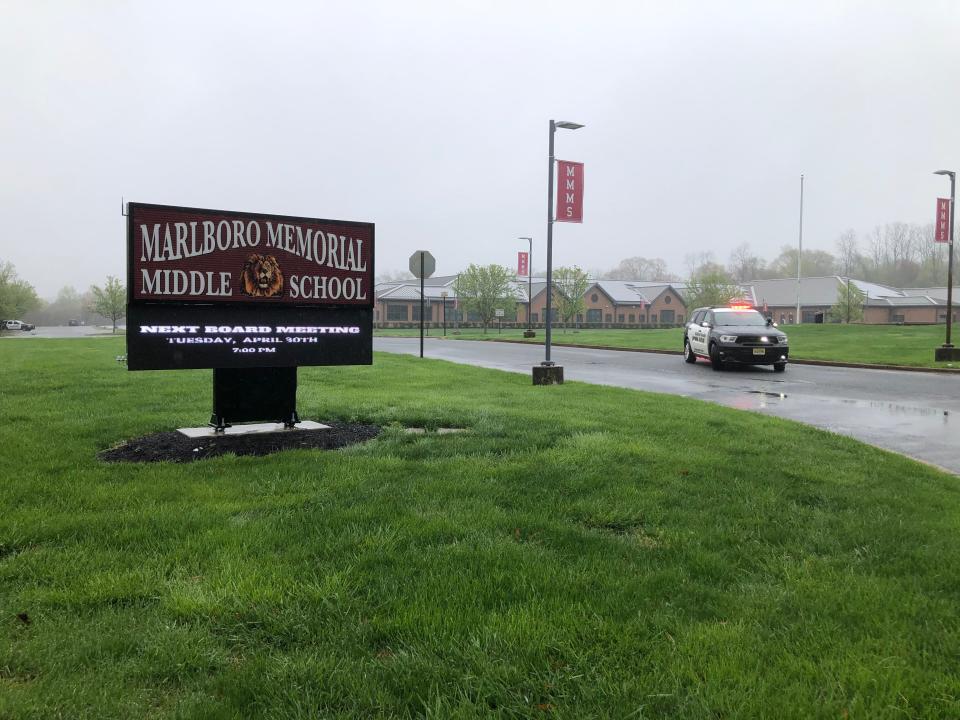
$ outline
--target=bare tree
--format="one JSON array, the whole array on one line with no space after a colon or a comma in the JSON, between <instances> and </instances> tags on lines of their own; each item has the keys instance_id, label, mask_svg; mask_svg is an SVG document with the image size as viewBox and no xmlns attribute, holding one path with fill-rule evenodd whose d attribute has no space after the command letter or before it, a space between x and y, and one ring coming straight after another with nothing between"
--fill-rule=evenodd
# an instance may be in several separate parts
<instances>
[{"instance_id":1,"label":"bare tree","mask_svg":"<svg viewBox=\"0 0 960 720\"><path fill-rule=\"evenodd\" d=\"M704 267L708 265L716 267L721 267L722 272L726 272L722 267L717 264L713 253L709 251L703 251L696 253L689 253L685 256L684 261L687 272L687 277L692 277L702 272Z\"/></svg>"},{"instance_id":2,"label":"bare tree","mask_svg":"<svg viewBox=\"0 0 960 720\"><path fill-rule=\"evenodd\" d=\"M413 275L406 271L389 271L378 274L376 277L376 283L393 282L408 280L413 279Z\"/></svg>"},{"instance_id":3,"label":"bare tree","mask_svg":"<svg viewBox=\"0 0 960 720\"><path fill-rule=\"evenodd\" d=\"M649 281L675 279L671 277L665 261L660 258L646 258L638 256L623 259L616 267L602 275L605 279Z\"/></svg>"},{"instance_id":4,"label":"bare tree","mask_svg":"<svg viewBox=\"0 0 960 720\"><path fill-rule=\"evenodd\" d=\"M733 278L739 282L760 278L765 267L764 261L753 253L749 243L744 242L737 246L731 254L728 269Z\"/></svg>"},{"instance_id":5,"label":"bare tree","mask_svg":"<svg viewBox=\"0 0 960 720\"><path fill-rule=\"evenodd\" d=\"M801 274L808 277L833 275L836 271L836 259L831 253L820 250L805 250L802 257ZM795 277L797 270L797 248L789 246L783 246L779 256L772 261L770 265L771 269L775 271L777 277Z\"/></svg>"},{"instance_id":6,"label":"bare tree","mask_svg":"<svg viewBox=\"0 0 960 720\"><path fill-rule=\"evenodd\" d=\"M872 268L875 273L880 273L885 265L887 260L887 252L882 231L880 226L875 226L868 237L868 241L870 252L870 257Z\"/></svg>"},{"instance_id":7,"label":"bare tree","mask_svg":"<svg viewBox=\"0 0 960 720\"><path fill-rule=\"evenodd\" d=\"M836 242L837 256L839 266L845 276L849 277L860 262L861 258L856 233L853 229L848 229L842 233Z\"/></svg>"}]
</instances>

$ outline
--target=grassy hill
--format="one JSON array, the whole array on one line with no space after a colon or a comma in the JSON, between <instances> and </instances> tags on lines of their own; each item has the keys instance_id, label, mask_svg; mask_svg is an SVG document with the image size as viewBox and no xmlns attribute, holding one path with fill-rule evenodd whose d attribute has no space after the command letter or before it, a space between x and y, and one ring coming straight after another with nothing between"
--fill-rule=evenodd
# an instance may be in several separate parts
<instances>
[{"instance_id":1,"label":"grassy hill","mask_svg":"<svg viewBox=\"0 0 960 720\"><path fill-rule=\"evenodd\" d=\"M383 354L371 368L300 369L300 412L306 419L374 422L387 428L377 440L335 452L291 451L261 458L227 456L186 464L105 464L95 453L127 438L205 421L209 413L210 371L130 373L116 362L120 341L97 339L0 342L0 671L0 718L254 717L879 718L960 717L957 608L960 601L960 489L958 479L899 456L798 424L672 397L580 384L532 388L529 377ZM410 427L466 427L461 434L406 433Z\"/></svg>"}]
</instances>

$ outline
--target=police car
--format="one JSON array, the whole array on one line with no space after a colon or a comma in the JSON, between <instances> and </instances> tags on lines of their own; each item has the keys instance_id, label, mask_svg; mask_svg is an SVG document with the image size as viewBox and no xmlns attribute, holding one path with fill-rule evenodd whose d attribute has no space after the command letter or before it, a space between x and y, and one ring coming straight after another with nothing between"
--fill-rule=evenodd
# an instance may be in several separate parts
<instances>
[{"instance_id":1,"label":"police car","mask_svg":"<svg viewBox=\"0 0 960 720\"><path fill-rule=\"evenodd\" d=\"M685 327L683 352L686 363L695 363L698 357L710 361L713 370L721 370L727 364L772 365L776 372L784 372L787 363L789 352L787 335L777 329L771 318L767 318L747 304L733 304L729 306L696 308L690 315L690 320Z\"/></svg>"}]
</instances>

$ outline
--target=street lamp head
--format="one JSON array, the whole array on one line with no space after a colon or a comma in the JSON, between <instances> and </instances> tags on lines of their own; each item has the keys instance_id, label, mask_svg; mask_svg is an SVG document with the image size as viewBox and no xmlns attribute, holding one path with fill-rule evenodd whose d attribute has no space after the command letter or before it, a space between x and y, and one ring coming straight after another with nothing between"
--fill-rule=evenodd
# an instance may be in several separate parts
<instances>
[{"instance_id":1,"label":"street lamp head","mask_svg":"<svg viewBox=\"0 0 960 720\"><path fill-rule=\"evenodd\" d=\"M938 170L933 173L933 174L954 177L955 173L954 171L946 170Z\"/></svg>"},{"instance_id":2,"label":"street lamp head","mask_svg":"<svg viewBox=\"0 0 960 720\"><path fill-rule=\"evenodd\" d=\"M561 128L575 130L583 127L585 125L569 121L557 121L554 126Z\"/></svg>"},{"instance_id":3,"label":"street lamp head","mask_svg":"<svg viewBox=\"0 0 960 720\"><path fill-rule=\"evenodd\" d=\"M518 239L527 240L529 241L533 239L531 237L523 236L519 236Z\"/></svg>"}]
</instances>

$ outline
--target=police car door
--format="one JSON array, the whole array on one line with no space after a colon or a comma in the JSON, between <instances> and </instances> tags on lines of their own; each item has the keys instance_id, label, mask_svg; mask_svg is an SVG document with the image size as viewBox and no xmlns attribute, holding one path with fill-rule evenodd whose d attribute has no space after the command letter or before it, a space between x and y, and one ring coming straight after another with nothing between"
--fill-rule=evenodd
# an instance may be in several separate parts
<instances>
[{"instance_id":1,"label":"police car door","mask_svg":"<svg viewBox=\"0 0 960 720\"><path fill-rule=\"evenodd\" d=\"M708 355L708 346L709 328L703 326L704 321L713 321L713 312L699 313L696 321L690 332L690 341L691 347L696 354L703 356Z\"/></svg>"}]
</instances>

